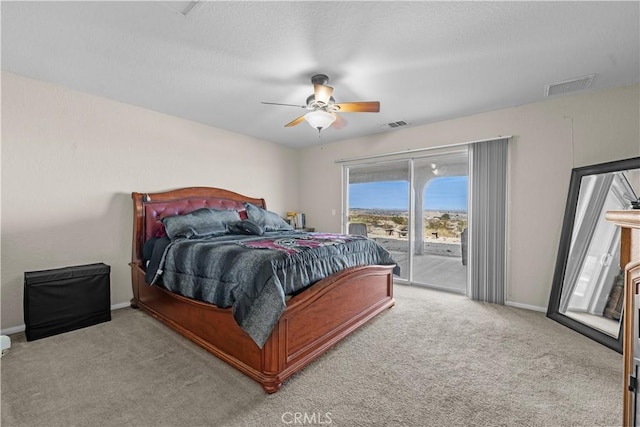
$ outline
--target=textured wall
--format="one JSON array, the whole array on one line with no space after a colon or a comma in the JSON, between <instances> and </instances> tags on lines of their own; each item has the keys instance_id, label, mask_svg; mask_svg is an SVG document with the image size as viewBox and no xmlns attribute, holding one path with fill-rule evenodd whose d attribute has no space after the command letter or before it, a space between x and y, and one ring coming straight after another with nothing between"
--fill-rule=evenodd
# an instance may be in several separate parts
<instances>
[{"instance_id":1,"label":"textured wall","mask_svg":"<svg viewBox=\"0 0 640 427\"><path fill-rule=\"evenodd\" d=\"M297 185L291 174L296 168L296 152L289 148L199 124L7 73L2 73L2 250L1 305L3 330L23 325L22 298L23 272L103 261L112 266L111 283L112 304L126 303L131 297L129 266L131 250L132 216L131 191L154 192L189 186L210 186L226 188L249 196L265 198L270 209L282 214L297 207Z\"/></svg>"},{"instance_id":2,"label":"textured wall","mask_svg":"<svg viewBox=\"0 0 640 427\"><path fill-rule=\"evenodd\" d=\"M335 160L367 155L449 145L508 135L514 136L509 148L510 173L509 190L507 301L524 306L546 307L550 291L569 183L571 168L640 156L640 106L639 85L634 85L574 96L564 96L537 103L460 118L306 149L300 153L300 208L307 213L307 222L320 230L337 231L341 226L341 167ZM338 215L331 215L334 208Z\"/></svg>"}]
</instances>

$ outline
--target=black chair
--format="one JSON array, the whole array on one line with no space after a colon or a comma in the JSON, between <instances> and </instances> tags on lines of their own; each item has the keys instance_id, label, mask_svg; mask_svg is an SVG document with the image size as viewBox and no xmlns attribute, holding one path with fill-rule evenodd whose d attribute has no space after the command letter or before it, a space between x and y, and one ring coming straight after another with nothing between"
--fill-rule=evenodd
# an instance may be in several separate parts
<instances>
[{"instance_id":1,"label":"black chair","mask_svg":"<svg viewBox=\"0 0 640 427\"><path fill-rule=\"evenodd\" d=\"M367 225L364 223L349 223L348 228L348 234L353 235L359 235L367 237Z\"/></svg>"}]
</instances>

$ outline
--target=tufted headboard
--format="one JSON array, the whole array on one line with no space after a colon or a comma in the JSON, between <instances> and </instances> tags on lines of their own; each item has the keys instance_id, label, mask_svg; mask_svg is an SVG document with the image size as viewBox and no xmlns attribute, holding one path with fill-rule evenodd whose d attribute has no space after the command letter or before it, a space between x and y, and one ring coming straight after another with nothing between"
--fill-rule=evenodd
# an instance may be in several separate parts
<instances>
[{"instance_id":1,"label":"tufted headboard","mask_svg":"<svg viewBox=\"0 0 640 427\"><path fill-rule=\"evenodd\" d=\"M241 211L245 210L242 202L248 202L266 209L266 203L264 199L244 196L227 190L207 187L191 187L160 193L132 193L134 212L132 258L132 263L142 265L142 248L145 241L154 236L161 228L161 219L167 216L189 213L194 210L206 207L214 209L227 209Z\"/></svg>"}]
</instances>

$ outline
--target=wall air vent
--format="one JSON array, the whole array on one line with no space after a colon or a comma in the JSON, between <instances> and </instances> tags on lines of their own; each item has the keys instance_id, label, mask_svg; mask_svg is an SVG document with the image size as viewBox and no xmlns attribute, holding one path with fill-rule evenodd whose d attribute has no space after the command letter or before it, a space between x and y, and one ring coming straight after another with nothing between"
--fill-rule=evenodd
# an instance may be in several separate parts
<instances>
[{"instance_id":1,"label":"wall air vent","mask_svg":"<svg viewBox=\"0 0 640 427\"><path fill-rule=\"evenodd\" d=\"M596 75L595 73L589 75L560 82L552 84L546 86L545 91L545 96L551 96L585 89L591 86L593 80Z\"/></svg>"},{"instance_id":2,"label":"wall air vent","mask_svg":"<svg viewBox=\"0 0 640 427\"><path fill-rule=\"evenodd\" d=\"M393 129L401 127L404 127L409 125L409 123L403 120L398 121L389 123L388 123L381 125L380 126L385 129Z\"/></svg>"}]
</instances>

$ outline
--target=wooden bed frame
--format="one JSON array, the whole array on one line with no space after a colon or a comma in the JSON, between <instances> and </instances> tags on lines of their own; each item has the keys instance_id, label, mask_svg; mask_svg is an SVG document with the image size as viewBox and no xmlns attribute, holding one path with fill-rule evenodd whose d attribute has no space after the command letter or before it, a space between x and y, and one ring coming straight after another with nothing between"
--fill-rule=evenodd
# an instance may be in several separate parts
<instances>
[{"instance_id":1,"label":"wooden bed frame","mask_svg":"<svg viewBox=\"0 0 640 427\"><path fill-rule=\"evenodd\" d=\"M323 279L288 300L286 309L262 349L236 324L230 308L224 309L177 295L159 286L151 286L146 283L142 255L143 244L160 226L160 218L170 215L183 214L202 207L242 210L242 202L249 202L266 209L265 199L252 198L222 189L203 187L193 187L152 194L132 193L134 211L132 257L131 267L133 292L132 307L140 308L224 361L260 383L266 392L273 393L279 390L284 380L297 372L363 324L394 304L392 266L371 266L350 268Z\"/></svg>"}]
</instances>

